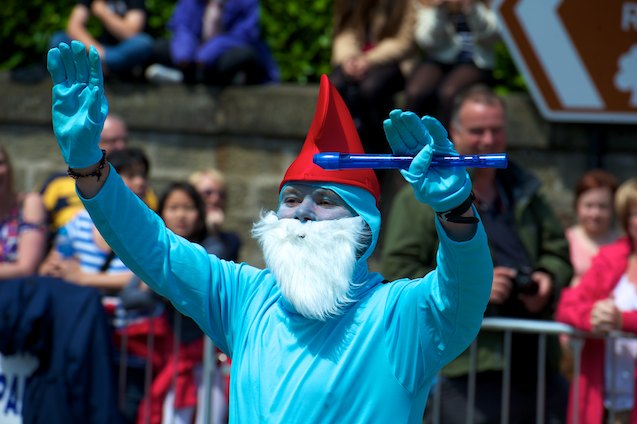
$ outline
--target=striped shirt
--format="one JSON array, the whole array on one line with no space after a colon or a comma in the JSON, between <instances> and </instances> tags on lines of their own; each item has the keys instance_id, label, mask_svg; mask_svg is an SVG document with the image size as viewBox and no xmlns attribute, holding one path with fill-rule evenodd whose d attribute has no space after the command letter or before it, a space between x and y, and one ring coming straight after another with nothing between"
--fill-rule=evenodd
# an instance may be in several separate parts
<instances>
[{"instance_id":1,"label":"striped shirt","mask_svg":"<svg viewBox=\"0 0 637 424\"><path fill-rule=\"evenodd\" d=\"M102 250L97 244L94 237L94 231L95 227L92 220L87 212L83 210L76 215L70 222L60 229L56 237L55 244L56 251L64 258L74 257L79 260L82 271L88 273L97 273L102 272L102 268L109 257L109 251ZM109 273L120 273L129 272L129 269L116 256L111 260L106 272Z\"/></svg>"}]
</instances>

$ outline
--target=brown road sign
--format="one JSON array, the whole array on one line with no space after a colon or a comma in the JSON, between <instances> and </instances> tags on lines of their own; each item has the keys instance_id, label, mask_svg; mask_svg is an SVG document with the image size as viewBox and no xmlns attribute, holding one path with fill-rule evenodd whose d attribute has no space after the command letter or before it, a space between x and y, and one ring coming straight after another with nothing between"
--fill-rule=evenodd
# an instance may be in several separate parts
<instances>
[{"instance_id":1,"label":"brown road sign","mask_svg":"<svg viewBox=\"0 0 637 424\"><path fill-rule=\"evenodd\" d=\"M493 6L498 16L503 37L511 54L525 78L537 105L544 117L549 120L575 122L637 123L637 1L603 0L495 0Z\"/></svg>"}]
</instances>

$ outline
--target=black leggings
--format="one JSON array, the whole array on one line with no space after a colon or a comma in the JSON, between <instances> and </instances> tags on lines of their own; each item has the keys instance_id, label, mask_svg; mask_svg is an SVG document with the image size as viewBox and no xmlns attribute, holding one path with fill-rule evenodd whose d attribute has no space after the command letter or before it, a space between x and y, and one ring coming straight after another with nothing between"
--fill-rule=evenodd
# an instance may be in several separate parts
<instances>
[{"instance_id":1,"label":"black leggings","mask_svg":"<svg viewBox=\"0 0 637 424\"><path fill-rule=\"evenodd\" d=\"M348 107L356 123L358 132L366 152L371 153L384 153L390 151L384 133L382 123L394 106L394 95L404 88L404 79L397 63L371 68L363 81L355 81L346 76L340 66L336 67L330 75L331 82L335 85Z\"/></svg>"},{"instance_id":2,"label":"black leggings","mask_svg":"<svg viewBox=\"0 0 637 424\"><path fill-rule=\"evenodd\" d=\"M266 80L267 72L258 55L255 49L251 47L246 46L244 47L236 47L222 54L213 66L203 68L203 74L202 78L204 83L212 85L223 86L233 83L246 84L250 85L255 84L261 84ZM234 80L240 75L240 79Z\"/></svg>"},{"instance_id":3,"label":"black leggings","mask_svg":"<svg viewBox=\"0 0 637 424\"><path fill-rule=\"evenodd\" d=\"M448 127L453 99L461 90L471 85L478 83L492 84L493 80L491 71L480 69L472 63L466 63L450 65L433 62L423 62L416 67L408 79L405 92L405 109L413 111L419 115L432 115L439 119L445 127Z\"/></svg>"},{"instance_id":4,"label":"black leggings","mask_svg":"<svg viewBox=\"0 0 637 424\"><path fill-rule=\"evenodd\" d=\"M184 73L184 79L186 83L203 83L218 86L226 86L234 83L247 84L261 84L267 80L267 69L260 59L256 50L249 46L232 48L221 55L215 63L209 66L204 66L194 63L189 64L181 68ZM173 63L170 52L170 41L163 39L156 42L153 50L153 54L150 63L157 63L172 67L179 67Z\"/></svg>"}]
</instances>

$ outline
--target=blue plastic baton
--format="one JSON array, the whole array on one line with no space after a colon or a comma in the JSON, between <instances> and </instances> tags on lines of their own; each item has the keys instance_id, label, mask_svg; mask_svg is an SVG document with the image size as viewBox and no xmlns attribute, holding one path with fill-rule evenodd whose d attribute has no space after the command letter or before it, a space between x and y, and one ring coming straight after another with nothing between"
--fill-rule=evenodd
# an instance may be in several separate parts
<instances>
[{"instance_id":1,"label":"blue plastic baton","mask_svg":"<svg viewBox=\"0 0 637 424\"><path fill-rule=\"evenodd\" d=\"M325 152L314 155L314 163L326 170L371 168L372 169L408 169L413 159L413 156L396 156L389 154L346 154L335 152ZM506 168L508 164L508 158L506 153L498 153L494 154L468 155L456 155L434 156L432 160L431 166L438 167L454 167L458 166L472 168Z\"/></svg>"}]
</instances>

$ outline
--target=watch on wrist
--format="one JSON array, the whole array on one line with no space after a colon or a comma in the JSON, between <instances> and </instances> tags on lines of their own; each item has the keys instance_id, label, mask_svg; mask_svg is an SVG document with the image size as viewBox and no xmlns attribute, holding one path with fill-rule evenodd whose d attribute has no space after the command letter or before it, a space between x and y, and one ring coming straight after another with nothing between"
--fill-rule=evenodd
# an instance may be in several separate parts
<instances>
[{"instance_id":1,"label":"watch on wrist","mask_svg":"<svg viewBox=\"0 0 637 424\"><path fill-rule=\"evenodd\" d=\"M437 212L438 217L443 221L455 223L470 224L474 224L479 221L477 217L473 216L468 217L462 216L465 213L471 208L474 200L475 200L475 196L473 192L471 192L467 199L458 206L448 211L442 212Z\"/></svg>"}]
</instances>

